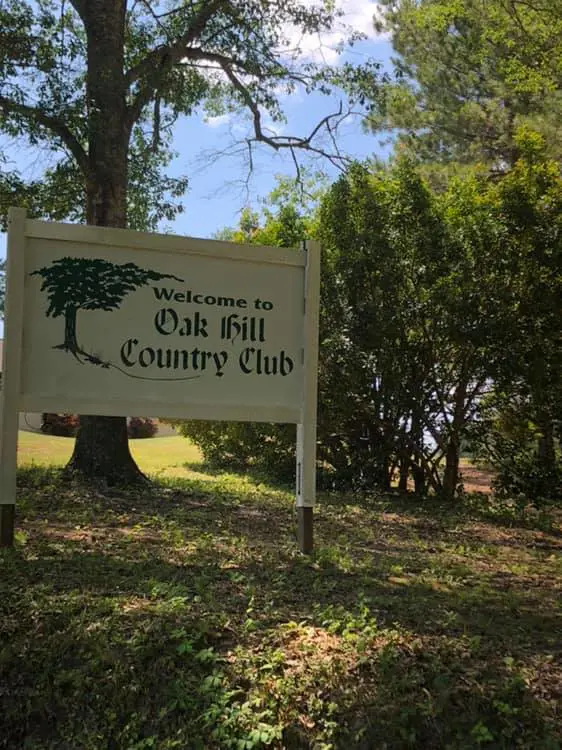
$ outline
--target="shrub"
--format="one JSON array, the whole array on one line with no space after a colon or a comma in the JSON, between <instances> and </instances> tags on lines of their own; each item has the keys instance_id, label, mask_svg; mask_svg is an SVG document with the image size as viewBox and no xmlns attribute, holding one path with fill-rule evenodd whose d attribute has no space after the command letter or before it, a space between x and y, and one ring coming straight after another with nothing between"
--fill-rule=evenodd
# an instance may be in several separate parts
<instances>
[{"instance_id":1,"label":"shrub","mask_svg":"<svg viewBox=\"0 0 562 750\"><path fill-rule=\"evenodd\" d=\"M562 495L562 462L557 461L554 466L546 467L542 466L535 453L515 450L504 454L501 461L496 466L497 473L493 484L497 497L504 499L514 499L521 502L531 502L537 506L551 502L560 502Z\"/></svg>"},{"instance_id":2,"label":"shrub","mask_svg":"<svg viewBox=\"0 0 562 750\"><path fill-rule=\"evenodd\" d=\"M173 422L183 436L188 438L199 447L207 464L214 468L233 470L245 470L253 468L263 472L273 478L284 481L293 480L295 471L295 426L264 423L218 422L189 420Z\"/></svg>"},{"instance_id":3,"label":"shrub","mask_svg":"<svg viewBox=\"0 0 562 750\"><path fill-rule=\"evenodd\" d=\"M558 438L552 434L552 455L549 461L541 453L541 445L544 441L544 433L535 420L535 411L530 400L510 391L491 393L480 405L478 419L472 422L469 433L471 447L475 458L493 469L495 473L493 489L499 499L514 500L521 504L532 503L537 506L552 502L560 502L562 495L562 457Z\"/></svg>"},{"instance_id":4,"label":"shrub","mask_svg":"<svg viewBox=\"0 0 562 750\"><path fill-rule=\"evenodd\" d=\"M56 436L70 437L74 437L77 432L79 424L79 419L77 415L69 414L43 413L40 429L45 434Z\"/></svg>"},{"instance_id":5,"label":"shrub","mask_svg":"<svg viewBox=\"0 0 562 750\"><path fill-rule=\"evenodd\" d=\"M128 421L128 436L133 439L142 438L150 438L155 436L158 431L158 427L155 421L149 418L141 417L131 417Z\"/></svg>"}]
</instances>

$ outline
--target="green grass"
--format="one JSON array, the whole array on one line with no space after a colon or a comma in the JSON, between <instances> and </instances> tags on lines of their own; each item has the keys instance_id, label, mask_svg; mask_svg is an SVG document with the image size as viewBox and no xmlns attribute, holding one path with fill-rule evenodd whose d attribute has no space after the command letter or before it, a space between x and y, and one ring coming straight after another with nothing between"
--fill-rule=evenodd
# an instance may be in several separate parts
<instances>
[{"instance_id":1,"label":"green grass","mask_svg":"<svg viewBox=\"0 0 562 750\"><path fill-rule=\"evenodd\" d=\"M152 475L186 477L190 473L185 470L185 464L201 461L199 450L187 440L179 436L163 437L131 440L130 445L132 454L143 472ZM64 466L71 456L74 440L69 438L56 437L27 432L20 432L18 438L18 465L23 466L31 464L42 466Z\"/></svg>"},{"instance_id":2,"label":"green grass","mask_svg":"<svg viewBox=\"0 0 562 750\"><path fill-rule=\"evenodd\" d=\"M316 550L307 558L296 552L291 494L243 477L182 469L190 479L161 478L149 492L97 491L63 483L58 471L37 466L20 470L17 546L0 554L0 696L2 704L0 747L15 750L133 750L181 748L191 750L299 750L374 750L491 748L553 750L562 746L561 589L562 534L558 516L489 507L481 500L451 509L405 499L321 496L316 518ZM162 448L165 473L178 460ZM164 444L165 438L140 443Z\"/></svg>"}]
</instances>

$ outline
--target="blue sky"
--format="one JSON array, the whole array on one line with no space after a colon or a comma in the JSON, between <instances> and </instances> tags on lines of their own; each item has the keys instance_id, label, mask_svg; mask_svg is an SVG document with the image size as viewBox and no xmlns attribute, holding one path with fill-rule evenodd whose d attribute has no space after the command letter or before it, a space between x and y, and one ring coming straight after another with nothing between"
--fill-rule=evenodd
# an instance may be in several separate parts
<instances>
[{"instance_id":1,"label":"blue sky","mask_svg":"<svg viewBox=\"0 0 562 750\"><path fill-rule=\"evenodd\" d=\"M235 117L221 117L205 120L202 115L182 119L176 127L174 146L178 154L170 171L174 174L187 174L191 183L183 201L186 211L165 228L178 234L209 238L220 228L236 225L241 210L246 206L254 206L274 188L276 175L294 175L294 167L288 154L281 155L262 145L257 153L251 178L245 185L248 169L242 158L228 155L218 159L210 158L234 140L242 138L248 124ZM359 43L339 59L359 62L371 57L381 62L390 71L391 44L388 40L375 34L371 21L378 5L370 0L340 0L339 4L345 12L343 23L368 35L368 39ZM285 99L283 103L287 119L278 134L306 135L323 116L337 110L340 99L316 95L308 96L298 95ZM389 147L380 145L380 137L363 133L359 119L355 118L344 125L338 141L340 149L353 157L362 158L376 154L382 156L388 153ZM316 60L323 59L330 63L338 61L334 47L342 40L343 32L337 31L328 38L300 38L306 59ZM16 149L12 147L8 153L26 178L38 177L46 164L44 155L33 151L22 144ZM325 161L314 161L313 168L325 170L330 177L336 178L337 171ZM0 256L5 253L5 238L0 235Z\"/></svg>"}]
</instances>

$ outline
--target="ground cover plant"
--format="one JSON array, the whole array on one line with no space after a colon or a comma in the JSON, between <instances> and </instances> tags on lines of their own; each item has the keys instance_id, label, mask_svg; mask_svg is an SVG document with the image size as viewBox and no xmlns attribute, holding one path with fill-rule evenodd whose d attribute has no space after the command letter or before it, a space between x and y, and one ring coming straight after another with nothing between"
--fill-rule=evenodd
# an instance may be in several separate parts
<instances>
[{"instance_id":1,"label":"ground cover plant","mask_svg":"<svg viewBox=\"0 0 562 750\"><path fill-rule=\"evenodd\" d=\"M17 544L0 554L0 702L3 708L0 747L32 750L120 748L293 749L442 748L560 748L562 741L562 668L560 663L562 542L560 515L491 505L477 494L449 507L396 496L322 494L316 516L316 550L309 558L297 553L291 492L243 477L209 472L191 460L188 466L163 471L151 490L141 493L80 487L63 482L60 470L39 465L20 468ZM164 438L139 443L166 444Z\"/></svg>"}]
</instances>

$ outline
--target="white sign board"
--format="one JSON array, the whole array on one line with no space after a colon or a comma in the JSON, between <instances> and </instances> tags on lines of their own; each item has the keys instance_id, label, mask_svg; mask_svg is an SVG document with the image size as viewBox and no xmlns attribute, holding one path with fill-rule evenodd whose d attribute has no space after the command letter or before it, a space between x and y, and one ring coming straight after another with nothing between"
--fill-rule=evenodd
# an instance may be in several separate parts
<instances>
[{"instance_id":1,"label":"white sign board","mask_svg":"<svg viewBox=\"0 0 562 750\"><path fill-rule=\"evenodd\" d=\"M11 463L6 446L14 417L7 412L62 412L109 415L178 417L200 419L289 422L299 424L299 452L308 439L315 443L319 267L319 248L311 242L306 250L283 249L97 227L47 223L26 219L24 210L12 210L9 230L4 373L3 457ZM306 473L301 461L298 470L300 505L313 504L313 484L305 493ZM13 503L12 493L3 491L1 502Z\"/></svg>"}]
</instances>

